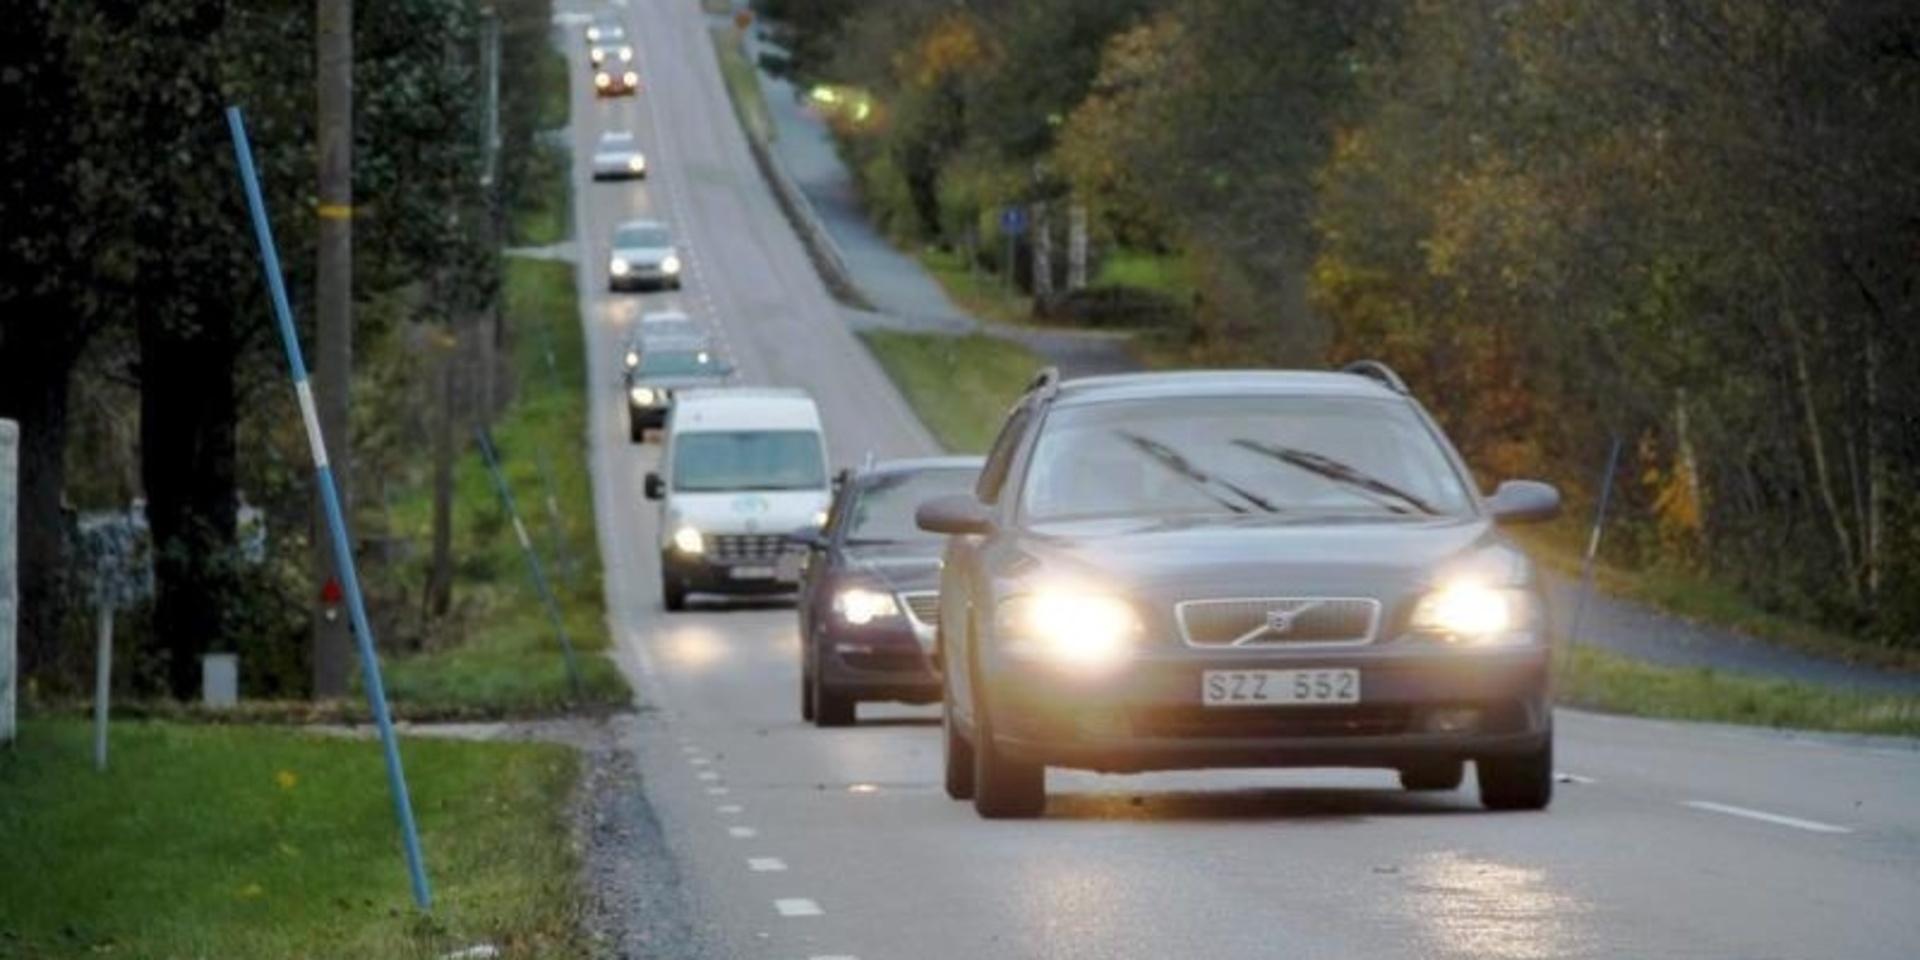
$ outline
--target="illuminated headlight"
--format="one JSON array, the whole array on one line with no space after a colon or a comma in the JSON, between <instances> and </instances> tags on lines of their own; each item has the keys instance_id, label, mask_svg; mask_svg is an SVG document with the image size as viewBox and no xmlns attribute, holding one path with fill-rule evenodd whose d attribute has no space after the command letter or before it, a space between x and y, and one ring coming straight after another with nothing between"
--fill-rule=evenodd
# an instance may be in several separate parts
<instances>
[{"instance_id":1,"label":"illuminated headlight","mask_svg":"<svg viewBox=\"0 0 1920 960\"><path fill-rule=\"evenodd\" d=\"M630 350L624 354L624 363L626 368L630 369L635 367L639 364L640 356L636 351Z\"/></svg>"},{"instance_id":2,"label":"illuminated headlight","mask_svg":"<svg viewBox=\"0 0 1920 960\"><path fill-rule=\"evenodd\" d=\"M828 519L828 511L824 509L815 511L812 517L812 525L816 527L824 527Z\"/></svg>"},{"instance_id":3,"label":"illuminated headlight","mask_svg":"<svg viewBox=\"0 0 1920 960\"><path fill-rule=\"evenodd\" d=\"M1532 631L1538 619L1533 596L1524 590L1495 588L1473 583L1458 583L1445 586L1422 597L1412 613L1409 626L1415 632L1439 635L1453 642L1475 644L1499 642L1510 635Z\"/></svg>"},{"instance_id":4,"label":"illuminated headlight","mask_svg":"<svg viewBox=\"0 0 1920 960\"><path fill-rule=\"evenodd\" d=\"M633 49L629 46L624 46L619 49L619 59L624 62L632 60L633 55Z\"/></svg>"},{"instance_id":5,"label":"illuminated headlight","mask_svg":"<svg viewBox=\"0 0 1920 960\"><path fill-rule=\"evenodd\" d=\"M661 261L660 266L661 271L667 275L676 275L680 273L682 266L680 259L675 255L669 254Z\"/></svg>"},{"instance_id":6,"label":"illuminated headlight","mask_svg":"<svg viewBox=\"0 0 1920 960\"><path fill-rule=\"evenodd\" d=\"M597 65L604 61L605 52L602 48L595 47L590 50L590 63Z\"/></svg>"},{"instance_id":7,"label":"illuminated headlight","mask_svg":"<svg viewBox=\"0 0 1920 960\"><path fill-rule=\"evenodd\" d=\"M651 406L656 402L657 396L655 391L650 388L641 386L630 387L629 395L631 402L638 406Z\"/></svg>"},{"instance_id":8,"label":"illuminated headlight","mask_svg":"<svg viewBox=\"0 0 1920 960\"><path fill-rule=\"evenodd\" d=\"M1141 636L1142 624L1132 606L1119 598L1103 594L1048 591L1011 598L1001 604L998 613L999 629L1010 653L1082 668L1106 669L1128 658Z\"/></svg>"},{"instance_id":9,"label":"illuminated headlight","mask_svg":"<svg viewBox=\"0 0 1920 960\"><path fill-rule=\"evenodd\" d=\"M624 277L631 271L631 264L623 258L615 257L610 261L609 268L611 274L616 277Z\"/></svg>"},{"instance_id":10,"label":"illuminated headlight","mask_svg":"<svg viewBox=\"0 0 1920 960\"><path fill-rule=\"evenodd\" d=\"M601 30L597 27L589 27L585 34L590 41L597 41L601 35Z\"/></svg>"},{"instance_id":11,"label":"illuminated headlight","mask_svg":"<svg viewBox=\"0 0 1920 960\"><path fill-rule=\"evenodd\" d=\"M693 555L704 553L704 537L698 530L690 526L681 526L674 534L672 542L675 549L682 553Z\"/></svg>"},{"instance_id":12,"label":"illuminated headlight","mask_svg":"<svg viewBox=\"0 0 1920 960\"><path fill-rule=\"evenodd\" d=\"M629 157L627 164L630 171L637 172L645 171L645 161L643 157L638 155Z\"/></svg>"},{"instance_id":13,"label":"illuminated headlight","mask_svg":"<svg viewBox=\"0 0 1920 960\"><path fill-rule=\"evenodd\" d=\"M833 608L847 623L857 626L865 625L879 619L891 618L900 615L899 607L892 594L861 587L853 587L840 590L833 598Z\"/></svg>"},{"instance_id":14,"label":"illuminated headlight","mask_svg":"<svg viewBox=\"0 0 1920 960\"><path fill-rule=\"evenodd\" d=\"M596 73L594 80L595 86L603 89L609 86L611 82L611 76L605 73Z\"/></svg>"},{"instance_id":15,"label":"illuminated headlight","mask_svg":"<svg viewBox=\"0 0 1920 960\"><path fill-rule=\"evenodd\" d=\"M638 81L637 73L628 70L623 77L625 85L629 86L633 86L637 85Z\"/></svg>"}]
</instances>

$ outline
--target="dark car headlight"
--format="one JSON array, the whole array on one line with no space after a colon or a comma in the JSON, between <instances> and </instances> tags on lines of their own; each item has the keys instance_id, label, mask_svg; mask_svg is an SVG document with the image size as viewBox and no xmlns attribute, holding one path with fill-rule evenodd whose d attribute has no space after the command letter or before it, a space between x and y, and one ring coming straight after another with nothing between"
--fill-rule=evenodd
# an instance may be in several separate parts
<instances>
[{"instance_id":1,"label":"dark car headlight","mask_svg":"<svg viewBox=\"0 0 1920 960\"><path fill-rule=\"evenodd\" d=\"M878 621L896 618L901 615L901 608L892 593L865 586L854 585L837 588L832 599L832 609L847 625L862 626Z\"/></svg>"},{"instance_id":2,"label":"dark car headlight","mask_svg":"<svg viewBox=\"0 0 1920 960\"><path fill-rule=\"evenodd\" d=\"M1108 669L1130 658L1142 635L1143 625L1133 606L1122 598L1108 594L1056 588L1011 597L1001 603L997 611L997 624L1003 647L1009 654L1094 672Z\"/></svg>"}]
</instances>

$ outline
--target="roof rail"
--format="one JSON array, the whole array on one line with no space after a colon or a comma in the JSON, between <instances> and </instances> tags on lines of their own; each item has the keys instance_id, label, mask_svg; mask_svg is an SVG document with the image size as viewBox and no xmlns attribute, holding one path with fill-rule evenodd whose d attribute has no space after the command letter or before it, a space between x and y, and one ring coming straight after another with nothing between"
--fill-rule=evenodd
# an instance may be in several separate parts
<instances>
[{"instance_id":1,"label":"roof rail","mask_svg":"<svg viewBox=\"0 0 1920 960\"><path fill-rule=\"evenodd\" d=\"M1038 393L1044 398L1050 398L1058 389L1061 379L1060 370L1055 366L1046 366L1039 370L1029 383L1025 391L1028 395Z\"/></svg>"},{"instance_id":2,"label":"roof rail","mask_svg":"<svg viewBox=\"0 0 1920 960\"><path fill-rule=\"evenodd\" d=\"M1410 391L1405 383L1391 367L1378 360L1364 359L1347 363L1340 372L1370 378L1403 395L1410 395Z\"/></svg>"}]
</instances>

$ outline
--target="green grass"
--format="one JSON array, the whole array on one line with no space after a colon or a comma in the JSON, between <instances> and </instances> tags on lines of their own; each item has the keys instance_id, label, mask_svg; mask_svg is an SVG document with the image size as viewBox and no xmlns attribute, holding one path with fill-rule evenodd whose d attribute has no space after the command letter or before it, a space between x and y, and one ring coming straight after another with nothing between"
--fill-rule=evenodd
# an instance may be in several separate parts
<instances>
[{"instance_id":1,"label":"green grass","mask_svg":"<svg viewBox=\"0 0 1920 960\"><path fill-rule=\"evenodd\" d=\"M1160 292L1183 302L1191 298L1195 289L1195 282L1185 258L1181 256L1143 253L1118 249L1107 254L1102 261L1100 269L1093 281L1092 286L1127 286Z\"/></svg>"},{"instance_id":2,"label":"green grass","mask_svg":"<svg viewBox=\"0 0 1920 960\"><path fill-rule=\"evenodd\" d=\"M112 728L112 764L105 774L92 770L89 726L77 721L28 720L13 751L0 757L0 955L45 958L293 958L432 957L481 942L495 943L513 957L575 957L588 952L576 921L582 894L564 810L579 770L577 754L556 746L409 740L402 747L436 904L430 918L413 911L378 748L370 741L327 738L268 728L122 723Z\"/></svg>"},{"instance_id":3,"label":"green grass","mask_svg":"<svg viewBox=\"0 0 1920 960\"><path fill-rule=\"evenodd\" d=\"M517 400L492 429L505 474L561 604L582 672L588 705L623 705L631 692L610 659L588 464L584 348L571 264L508 257L505 266L505 316L513 337ZM477 452L469 446L456 468L454 504L456 639L445 648L396 660L387 667L387 688L400 713L416 716L530 715L558 711L572 703L559 648L504 509ZM431 498L424 479L394 499L395 532L422 544L431 542ZM545 458L560 506L567 564L556 558L538 458ZM407 574L423 584L427 559L421 555ZM546 368L545 345L553 347L557 373Z\"/></svg>"},{"instance_id":4,"label":"green grass","mask_svg":"<svg viewBox=\"0 0 1920 960\"><path fill-rule=\"evenodd\" d=\"M777 135L754 67L747 58L737 30L731 26L714 26L710 32L723 78L738 120L749 136L763 143L770 143Z\"/></svg>"},{"instance_id":5,"label":"green grass","mask_svg":"<svg viewBox=\"0 0 1920 960\"><path fill-rule=\"evenodd\" d=\"M966 314L995 323L1018 325L1032 324L1031 303L1025 296L1005 285L1002 276L971 268L963 251L925 248L913 253L949 296Z\"/></svg>"},{"instance_id":6,"label":"green grass","mask_svg":"<svg viewBox=\"0 0 1920 960\"><path fill-rule=\"evenodd\" d=\"M1043 364L1037 356L1019 344L981 334L956 337L888 331L868 331L862 337L909 402L943 446L954 452L981 453L987 449L1015 400Z\"/></svg>"},{"instance_id":7,"label":"green grass","mask_svg":"<svg viewBox=\"0 0 1920 960\"><path fill-rule=\"evenodd\" d=\"M1578 647L1570 652L1557 676L1557 698L1561 704L1620 714L1781 728L1911 736L1920 735L1920 697L1850 693L1808 684L1729 675L1706 668L1673 668L1644 663L1590 647Z\"/></svg>"}]
</instances>

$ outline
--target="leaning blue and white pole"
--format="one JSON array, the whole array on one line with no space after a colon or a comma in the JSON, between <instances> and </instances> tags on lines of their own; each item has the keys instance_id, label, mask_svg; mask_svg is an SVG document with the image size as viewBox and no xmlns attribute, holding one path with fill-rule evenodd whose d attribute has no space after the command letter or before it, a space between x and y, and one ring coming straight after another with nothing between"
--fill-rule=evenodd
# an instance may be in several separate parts
<instances>
[{"instance_id":1,"label":"leaning blue and white pole","mask_svg":"<svg viewBox=\"0 0 1920 960\"><path fill-rule=\"evenodd\" d=\"M329 462L270 227L241 112L231 105L226 114L262 259L262 265L314 461L317 481L331 535L335 564L341 578L360 655L368 700L381 738L395 816L401 829L414 900L421 910L431 909L431 896L411 804L386 698L372 633L368 623L345 522Z\"/></svg>"}]
</instances>

